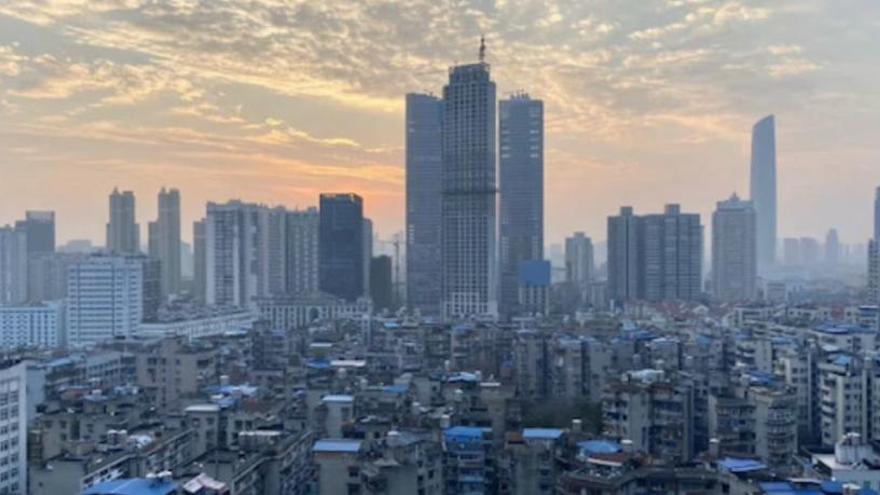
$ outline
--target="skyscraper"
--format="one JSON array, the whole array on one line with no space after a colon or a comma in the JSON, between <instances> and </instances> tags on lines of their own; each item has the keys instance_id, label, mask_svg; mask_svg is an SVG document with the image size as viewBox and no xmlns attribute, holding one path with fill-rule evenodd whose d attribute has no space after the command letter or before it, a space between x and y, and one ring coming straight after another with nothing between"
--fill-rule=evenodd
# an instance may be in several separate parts
<instances>
[{"instance_id":1,"label":"skyscraper","mask_svg":"<svg viewBox=\"0 0 880 495\"><path fill-rule=\"evenodd\" d=\"M364 283L363 294L367 296L371 296L370 281L370 267L373 254L373 225L372 220L364 217L363 226L363 254L364 258L363 262L364 276Z\"/></svg>"},{"instance_id":2,"label":"skyscraper","mask_svg":"<svg viewBox=\"0 0 880 495\"><path fill-rule=\"evenodd\" d=\"M443 88L442 175L442 220L443 314L447 317L459 317L476 315L498 316L497 290L498 278L497 253L496 118L496 87L490 76L489 65L484 62L482 46L479 63L451 67L449 74L449 83Z\"/></svg>"},{"instance_id":3,"label":"skyscraper","mask_svg":"<svg viewBox=\"0 0 880 495\"><path fill-rule=\"evenodd\" d=\"M320 218L317 208L312 207L305 210L295 210L287 212L287 236L286 241L287 273L286 292L290 294L314 294L318 289L319 241L319 230Z\"/></svg>"},{"instance_id":4,"label":"skyscraper","mask_svg":"<svg viewBox=\"0 0 880 495\"><path fill-rule=\"evenodd\" d=\"M757 270L756 214L751 202L742 200L735 194L728 200L718 202L712 218L712 290L714 298L724 301L743 301L755 298Z\"/></svg>"},{"instance_id":5,"label":"skyscraper","mask_svg":"<svg viewBox=\"0 0 880 495\"><path fill-rule=\"evenodd\" d=\"M499 129L500 151L499 164L500 186L500 228L501 300L502 312L509 315L517 305L519 284L519 270L521 262L543 260L544 231L543 192L544 178L543 101L533 100L526 94L520 93L500 102L499 113Z\"/></svg>"},{"instance_id":6,"label":"skyscraper","mask_svg":"<svg viewBox=\"0 0 880 495\"><path fill-rule=\"evenodd\" d=\"M364 233L363 202L361 197L352 193L320 194L319 266L319 287L321 291L352 302L364 295Z\"/></svg>"},{"instance_id":7,"label":"skyscraper","mask_svg":"<svg viewBox=\"0 0 880 495\"><path fill-rule=\"evenodd\" d=\"M195 301L201 304L205 304L206 300L207 274L206 245L206 220L203 219L193 222L193 297Z\"/></svg>"},{"instance_id":8,"label":"skyscraper","mask_svg":"<svg viewBox=\"0 0 880 495\"><path fill-rule=\"evenodd\" d=\"M702 292L702 228L699 214L682 213L678 204L671 204L666 206L663 214L646 215L641 218L643 224L642 231L644 247L642 265L644 276L644 299L651 301L676 300L698 300Z\"/></svg>"},{"instance_id":9,"label":"skyscraper","mask_svg":"<svg viewBox=\"0 0 880 495\"><path fill-rule=\"evenodd\" d=\"M388 310L392 309L393 296L392 277L391 273L392 269L391 257L386 255L372 257L370 265L370 279L371 297L373 301L374 308L380 311L384 309Z\"/></svg>"},{"instance_id":10,"label":"skyscraper","mask_svg":"<svg viewBox=\"0 0 880 495\"><path fill-rule=\"evenodd\" d=\"M111 252L127 254L135 254L140 252L140 240L139 227L135 219L135 197L132 191L119 192L118 189L114 189L109 198L109 221L106 227L106 249Z\"/></svg>"},{"instance_id":11,"label":"skyscraper","mask_svg":"<svg viewBox=\"0 0 880 495\"><path fill-rule=\"evenodd\" d=\"M237 201L230 201L224 204L208 203L205 229L206 297L207 304L249 307L256 305L255 299L270 296L273 277L283 277L283 273L272 273L272 267L283 267L283 263L271 258L284 250L271 248L273 214L267 206Z\"/></svg>"},{"instance_id":12,"label":"skyscraper","mask_svg":"<svg viewBox=\"0 0 880 495\"><path fill-rule=\"evenodd\" d=\"M573 236L566 238L565 243L565 258L566 280L573 287L577 290L582 302L589 289L589 284L593 277L594 265L594 253L591 238L586 236L583 232L575 232Z\"/></svg>"},{"instance_id":13,"label":"skyscraper","mask_svg":"<svg viewBox=\"0 0 880 495\"><path fill-rule=\"evenodd\" d=\"M421 94L407 94L406 99L406 281L408 306L427 314L439 314L442 295L441 232L442 204L441 192L442 184L442 159L441 146L443 101L433 95Z\"/></svg>"},{"instance_id":14,"label":"skyscraper","mask_svg":"<svg viewBox=\"0 0 880 495\"><path fill-rule=\"evenodd\" d=\"M642 291L639 269L639 252L641 248L639 236L639 218L634 215L632 207L621 207L619 215L608 217L607 228L607 238L608 296L611 301L622 302L641 297Z\"/></svg>"},{"instance_id":15,"label":"skyscraper","mask_svg":"<svg viewBox=\"0 0 880 495\"><path fill-rule=\"evenodd\" d=\"M180 292L181 276L181 258L180 194L177 189L166 190L163 186L158 195L158 217L156 222L151 222L148 229L149 237L149 255L161 261L161 293L163 300Z\"/></svg>"},{"instance_id":16,"label":"skyscraper","mask_svg":"<svg viewBox=\"0 0 880 495\"><path fill-rule=\"evenodd\" d=\"M16 229L9 226L0 227L0 305L23 303L27 298L28 266L28 256L27 235L25 231Z\"/></svg>"},{"instance_id":17,"label":"skyscraper","mask_svg":"<svg viewBox=\"0 0 880 495\"><path fill-rule=\"evenodd\" d=\"M681 213L679 205L671 204L666 206L664 213L640 216L634 216L631 207L622 207L620 216L608 218L608 239L609 299L619 302L636 299L652 301L683 300L698 300L702 292L702 228L698 214Z\"/></svg>"},{"instance_id":18,"label":"skyscraper","mask_svg":"<svg viewBox=\"0 0 880 495\"><path fill-rule=\"evenodd\" d=\"M876 241L880 242L880 186L878 186L875 191L874 210L874 231L873 236Z\"/></svg>"},{"instance_id":19,"label":"skyscraper","mask_svg":"<svg viewBox=\"0 0 880 495\"><path fill-rule=\"evenodd\" d=\"M16 230L25 232L27 239L28 255L35 255L50 254L55 252L55 213L52 211L27 211L26 216L24 220L17 221L15 226Z\"/></svg>"},{"instance_id":20,"label":"skyscraper","mask_svg":"<svg viewBox=\"0 0 880 495\"><path fill-rule=\"evenodd\" d=\"M830 266L836 265L840 262L841 254L841 247L838 235L836 229L832 228L827 232L825 240L825 263Z\"/></svg>"},{"instance_id":21,"label":"skyscraper","mask_svg":"<svg viewBox=\"0 0 880 495\"><path fill-rule=\"evenodd\" d=\"M763 273L775 263L776 254L777 208L775 121L774 116L770 115L760 120L754 125L752 133L751 160L751 180L750 193L752 202L756 212L757 226L758 261L759 273Z\"/></svg>"}]
</instances>

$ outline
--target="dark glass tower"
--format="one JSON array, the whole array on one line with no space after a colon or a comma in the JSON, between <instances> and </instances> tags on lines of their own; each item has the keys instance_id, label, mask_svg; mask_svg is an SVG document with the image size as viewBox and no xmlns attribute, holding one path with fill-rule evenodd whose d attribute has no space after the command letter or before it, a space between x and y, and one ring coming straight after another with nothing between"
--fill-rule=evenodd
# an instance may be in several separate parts
<instances>
[{"instance_id":1,"label":"dark glass tower","mask_svg":"<svg viewBox=\"0 0 880 495\"><path fill-rule=\"evenodd\" d=\"M320 195L319 264L319 287L321 291L352 302L364 295L364 235L363 201L359 195L349 193Z\"/></svg>"}]
</instances>

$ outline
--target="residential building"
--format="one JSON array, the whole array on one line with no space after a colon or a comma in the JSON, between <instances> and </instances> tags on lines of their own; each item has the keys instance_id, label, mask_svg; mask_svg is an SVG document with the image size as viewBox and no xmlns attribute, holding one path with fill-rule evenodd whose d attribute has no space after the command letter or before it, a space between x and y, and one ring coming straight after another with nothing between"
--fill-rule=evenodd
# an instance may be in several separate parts
<instances>
[{"instance_id":1,"label":"residential building","mask_svg":"<svg viewBox=\"0 0 880 495\"><path fill-rule=\"evenodd\" d=\"M586 236L583 232L576 232L570 237L566 238L565 243L565 255L566 281L570 284L577 290L580 297L580 302L584 301L589 292L589 288L594 276L594 252L591 238Z\"/></svg>"},{"instance_id":2,"label":"residential building","mask_svg":"<svg viewBox=\"0 0 880 495\"><path fill-rule=\"evenodd\" d=\"M155 315L158 304L158 263L142 255L92 255L71 265L68 274L68 288L66 314L67 344L76 347L91 346L118 338L127 338L135 334L139 325L145 320L147 315Z\"/></svg>"},{"instance_id":3,"label":"residential building","mask_svg":"<svg viewBox=\"0 0 880 495\"><path fill-rule=\"evenodd\" d=\"M0 306L0 349L32 348L54 349L65 345L65 318L64 307L61 301L48 301L50 302L20 306Z\"/></svg>"},{"instance_id":4,"label":"residential building","mask_svg":"<svg viewBox=\"0 0 880 495\"><path fill-rule=\"evenodd\" d=\"M286 290L287 294L311 294L318 290L319 284L319 231L320 219L318 209L313 206L304 210L288 210L286 215L287 223L286 242L286 267L287 271Z\"/></svg>"},{"instance_id":5,"label":"residential building","mask_svg":"<svg viewBox=\"0 0 880 495\"><path fill-rule=\"evenodd\" d=\"M207 300L207 255L206 251L207 247L206 238L206 218L193 222L193 298L197 303L205 304Z\"/></svg>"},{"instance_id":6,"label":"residential building","mask_svg":"<svg viewBox=\"0 0 880 495\"><path fill-rule=\"evenodd\" d=\"M163 186L158 195L158 217L156 221L149 224L149 255L160 260L161 264L161 295L163 300L167 300L169 296L177 295L181 289L181 245L180 194L177 189L166 190Z\"/></svg>"},{"instance_id":7,"label":"residential building","mask_svg":"<svg viewBox=\"0 0 880 495\"><path fill-rule=\"evenodd\" d=\"M393 307L392 265L391 257L386 255L372 257L370 265L370 278L371 296L374 308L378 311L395 309Z\"/></svg>"},{"instance_id":8,"label":"residential building","mask_svg":"<svg viewBox=\"0 0 880 495\"><path fill-rule=\"evenodd\" d=\"M50 254L55 252L55 211L27 211L24 220L17 221L15 225L16 230L24 231L27 238L28 254L32 256L35 255Z\"/></svg>"},{"instance_id":9,"label":"residential building","mask_svg":"<svg viewBox=\"0 0 880 495\"><path fill-rule=\"evenodd\" d=\"M25 302L27 298L28 266L28 258L27 235L25 231L6 226L0 228L0 305L19 304Z\"/></svg>"},{"instance_id":10,"label":"residential building","mask_svg":"<svg viewBox=\"0 0 880 495\"><path fill-rule=\"evenodd\" d=\"M752 300L756 295L757 265L756 214L751 202L740 200L734 193L729 200L719 202L713 215L712 238L712 292L715 299L723 301L741 301Z\"/></svg>"},{"instance_id":11,"label":"residential building","mask_svg":"<svg viewBox=\"0 0 880 495\"><path fill-rule=\"evenodd\" d=\"M139 226L136 222L135 197L132 191L124 191L120 193L115 187L109 198L109 221L106 226L106 247L108 251L121 254L136 254L141 252Z\"/></svg>"}]
</instances>

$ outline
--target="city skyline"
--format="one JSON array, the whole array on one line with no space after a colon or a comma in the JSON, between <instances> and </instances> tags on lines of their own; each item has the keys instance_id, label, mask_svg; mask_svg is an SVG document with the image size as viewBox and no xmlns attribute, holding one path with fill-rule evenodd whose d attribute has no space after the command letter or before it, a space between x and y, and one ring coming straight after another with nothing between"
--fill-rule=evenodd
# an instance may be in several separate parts
<instances>
[{"instance_id":1,"label":"city skyline","mask_svg":"<svg viewBox=\"0 0 880 495\"><path fill-rule=\"evenodd\" d=\"M59 244L78 238L102 239L106 196L114 186L135 192L139 225L155 219L155 193L164 185L182 190L182 226L203 217L206 202L232 199L293 207L316 206L319 191L348 190L364 195L365 211L383 237L404 229L403 119L404 93L440 87L449 66L475 60L478 35L485 32L499 98L522 89L545 102L547 124L546 191L546 243L558 243L578 229L601 242L605 218L624 204L652 212L673 201L708 218L716 200L734 191L748 197L749 127L764 114L777 115L779 238L821 235L836 227L843 243L863 243L871 234L871 219L848 211L863 211L873 198L878 157L870 130L876 128L878 102L869 88L877 56L864 49L872 31L868 20L877 7L867 2L832 7L811 1L783 7L769 2L650 2L625 10L609 2L581 7L552 3L541 9L513 5L440 11L418 3L396 15L406 18L428 12L437 20L425 42L405 28L380 35L365 25L402 22L373 4L297 8L297 17L258 3L252 17L234 6L202 5L186 13L171 5L117 8L108 3L88 12L82 4L41 7L26 1L0 7L0 139L12 157L0 165L9 192L0 199L0 224L11 223L27 210L56 210ZM212 41L229 41L207 58L195 38L174 35L191 28ZM255 48L272 61L296 59L270 69L246 65ZM203 22L222 12L230 17L232 35ZM318 41L321 49L301 54L303 36ZM338 67L348 52L361 59L349 67ZM320 31L321 21L341 29ZM823 180L833 168L836 181ZM190 242L190 228L181 235Z\"/></svg>"}]
</instances>

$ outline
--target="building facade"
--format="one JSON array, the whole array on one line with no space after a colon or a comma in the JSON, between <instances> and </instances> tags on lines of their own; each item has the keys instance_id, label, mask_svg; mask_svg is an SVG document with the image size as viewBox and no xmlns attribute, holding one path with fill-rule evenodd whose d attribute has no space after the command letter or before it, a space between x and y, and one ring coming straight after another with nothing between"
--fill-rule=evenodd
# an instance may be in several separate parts
<instances>
[{"instance_id":1,"label":"building facade","mask_svg":"<svg viewBox=\"0 0 880 495\"><path fill-rule=\"evenodd\" d=\"M149 255L161 261L161 292L163 300L167 300L168 296L179 294L181 287L181 244L180 193L176 188L167 190L163 187L158 195L158 217L156 221L149 224Z\"/></svg>"},{"instance_id":2,"label":"building facade","mask_svg":"<svg viewBox=\"0 0 880 495\"><path fill-rule=\"evenodd\" d=\"M109 221L106 226L106 249L111 252L125 254L135 254L140 252L140 239L139 226L136 222L136 206L135 197L132 191L120 192L115 188L109 197Z\"/></svg>"},{"instance_id":3,"label":"building facade","mask_svg":"<svg viewBox=\"0 0 880 495\"><path fill-rule=\"evenodd\" d=\"M324 292L351 302L364 295L365 255L363 201L361 197L352 193L320 194L319 265L319 289Z\"/></svg>"},{"instance_id":4,"label":"building facade","mask_svg":"<svg viewBox=\"0 0 880 495\"><path fill-rule=\"evenodd\" d=\"M751 158L750 198L756 211L756 217L759 273L763 273L775 263L776 255L777 215L776 153L775 130L775 117L771 115L762 119L755 124L752 131Z\"/></svg>"},{"instance_id":5,"label":"building facade","mask_svg":"<svg viewBox=\"0 0 880 495\"><path fill-rule=\"evenodd\" d=\"M500 196L500 265L501 274L500 299L502 312L509 317L517 306L518 275L520 264L526 261L543 260L544 231L543 190L544 182L543 101L531 99L527 94L519 93L499 103L499 141L500 149L499 162Z\"/></svg>"},{"instance_id":6,"label":"building facade","mask_svg":"<svg viewBox=\"0 0 880 495\"><path fill-rule=\"evenodd\" d=\"M0 305L13 304L19 304L27 300L28 258L27 235L25 231L6 226L0 228Z\"/></svg>"},{"instance_id":7,"label":"building facade","mask_svg":"<svg viewBox=\"0 0 880 495\"><path fill-rule=\"evenodd\" d=\"M490 76L489 65L481 61L477 63L452 67L449 72L449 83L443 88L442 175L442 221L443 315L448 318L482 315L493 317L498 316L497 215L496 151L496 87Z\"/></svg>"},{"instance_id":8,"label":"building facade","mask_svg":"<svg viewBox=\"0 0 880 495\"><path fill-rule=\"evenodd\" d=\"M407 306L427 314L439 314L442 295L442 272L441 251L442 163L441 142L443 115L443 101L433 95L412 93L406 96L406 267Z\"/></svg>"},{"instance_id":9,"label":"building facade","mask_svg":"<svg viewBox=\"0 0 880 495\"><path fill-rule=\"evenodd\" d=\"M740 301L754 299L756 290L757 266L756 215L751 201L742 201L734 194L729 200L719 202L713 215L712 234L712 286L714 298L725 301Z\"/></svg>"},{"instance_id":10,"label":"building facade","mask_svg":"<svg viewBox=\"0 0 880 495\"><path fill-rule=\"evenodd\" d=\"M319 232L320 218L317 208L312 207L304 210L293 210L287 211L286 218L287 225L286 242L286 267L287 271L286 292L290 294L307 294L318 291L319 242Z\"/></svg>"}]
</instances>

